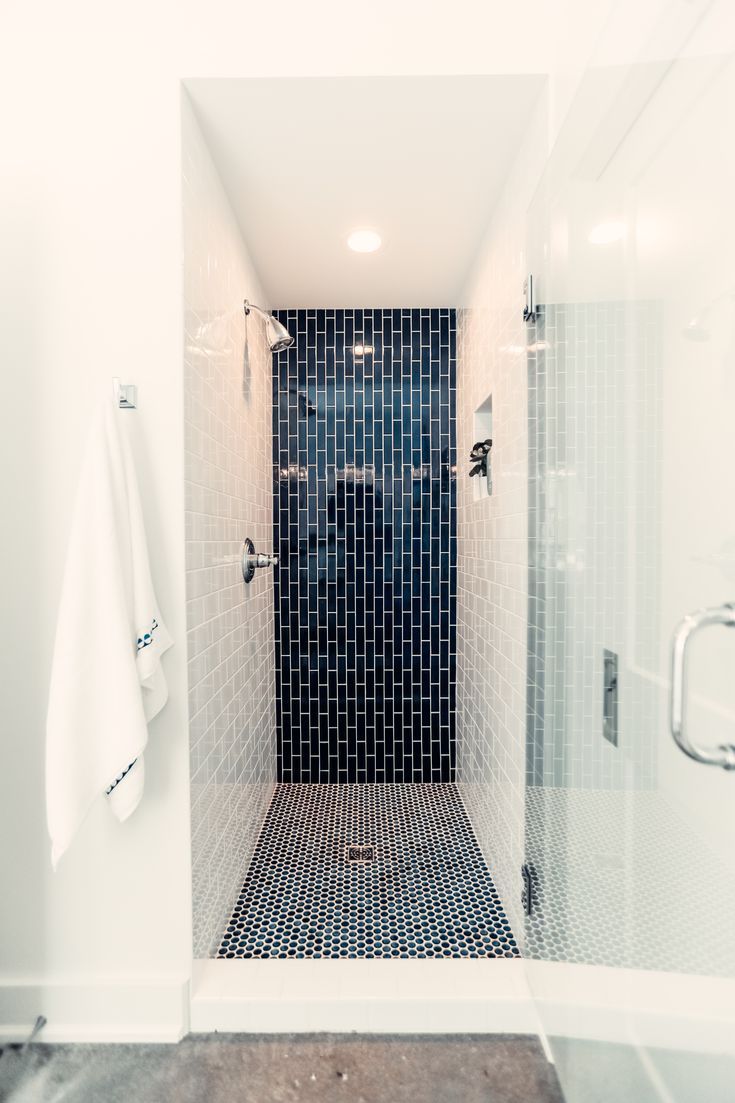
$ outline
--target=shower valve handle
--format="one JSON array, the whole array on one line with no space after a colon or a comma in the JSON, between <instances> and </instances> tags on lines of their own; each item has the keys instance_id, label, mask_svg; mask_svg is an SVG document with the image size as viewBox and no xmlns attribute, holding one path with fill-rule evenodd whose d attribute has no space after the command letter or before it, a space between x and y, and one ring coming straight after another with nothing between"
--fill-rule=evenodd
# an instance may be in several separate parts
<instances>
[{"instance_id":1,"label":"shower valve handle","mask_svg":"<svg viewBox=\"0 0 735 1103\"><path fill-rule=\"evenodd\" d=\"M278 558L277 554L257 553L253 542L250 538L246 538L242 547L242 571L244 582L249 584L252 580L256 569L278 565Z\"/></svg>"},{"instance_id":2,"label":"shower valve handle","mask_svg":"<svg viewBox=\"0 0 735 1103\"><path fill-rule=\"evenodd\" d=\"M254 566L257 568L262 568L277 565L278 559L277 555L273 554L256 553L254 560Z\"/></svg>"}]
</instances>

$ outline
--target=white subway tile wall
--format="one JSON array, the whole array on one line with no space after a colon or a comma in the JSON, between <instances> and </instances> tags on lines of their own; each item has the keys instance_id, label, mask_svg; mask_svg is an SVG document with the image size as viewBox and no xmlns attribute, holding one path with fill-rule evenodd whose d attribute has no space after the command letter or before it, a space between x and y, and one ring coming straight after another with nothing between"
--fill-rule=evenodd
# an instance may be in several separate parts
<instances>
[{"instance_id":1,"label":"white subway tile wall","mask_svg":"<svg viewBox=\"0 0 735 1103\"><path fill-rule=\"evenodd\" d=\"M193 870L194 954L202 958L215 953L251 856L274 788L276 773L273 583L271 571L260 571L248 587L243 582L240 566L240 543L249 535L258 550L271 550L272 526L271 358L260 319L252 315L247 326L241 303L245 297L262 305L264 299L234 216L189 104L183 103L183 209L184 213L186 545Z\"/></svg>"},{"instance_id":2,"label":"white subway tile wall","mask_svg":"<svg viewBox=\"0 0 735 1103\"><path fill-rule=\"evenodd\" d=\"M514 931L522 931L520 870L523 862L526 743L527 555L527 500L528 466L526 334L522 319L526 214L534 183L539 177L545 149L544 112L540 109L528 132L486 236L466 301L457 312L458 352L457 375L458 538L457 611L457 783ZM474 496L467 457L476 438L475 412L492 396L493 495Z\"/></svg>"},{"instance_id":3,"label":"white subway tile wall","mask_svg":"<svg viewBox=\"0 0 735 1103\"><path fill-rule=\"evenodd\" d=\"M646 673L659 668L657 571L660 560L660 422L662 351L660 304L651 301L544 304L537 326L529 329L529 491L528 784L603 789L651 787L655 783L656 743L660 714L658 686ZM603 739L603 651L618 655L618 744Z\"/></svg>"}]
</instances>

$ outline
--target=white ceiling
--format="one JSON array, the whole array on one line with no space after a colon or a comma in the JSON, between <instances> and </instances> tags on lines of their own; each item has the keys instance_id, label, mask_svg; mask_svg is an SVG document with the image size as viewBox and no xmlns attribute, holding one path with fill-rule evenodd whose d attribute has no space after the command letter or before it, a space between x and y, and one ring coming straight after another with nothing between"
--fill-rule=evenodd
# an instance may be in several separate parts
<instances>
[{"instance_id":1,"label":"white ceiling","mask_svg":"<svg viewBox=\"0 0 735 1103\"><path fill-rule=\"evenodd\" d=\"M541 76L497 76L191 80L186 85L271 307L358 306L454 306L545 78ZM347 249L344 238L355 227L374 227L382 236L383 246L376 254L358 255Z\"/></svg>"}]
</instances>

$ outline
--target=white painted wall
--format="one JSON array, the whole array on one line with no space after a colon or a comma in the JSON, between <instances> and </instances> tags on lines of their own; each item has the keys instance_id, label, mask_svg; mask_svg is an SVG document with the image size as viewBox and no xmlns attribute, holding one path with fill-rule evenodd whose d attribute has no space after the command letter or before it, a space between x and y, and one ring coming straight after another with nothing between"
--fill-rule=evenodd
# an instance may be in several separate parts
<instances>
[{"instance_id":1,"label":"white painted wall","mask_svg":"<svg viewBox=\"0 0 735 1103\"><path fill-rule=\"evenodd\" d=\"M13 1022L15 985L30 982L94 986L123 979L142 988L160 980L171 987L173 1004L155 1010L150 1030L164 1017L169 1032L181 1024L180 986L187 978L190 949L188 772L184 604L183 465L178 89L171 81L153 93L143 81L136 88L75 61L57 42L58 58L40 79L21 79L3 90L7 129L3 149L3 357L2 466L5 496L2 571L4 593L1 820L3 901L0 934L0 985L12 1002L0 1017ZM170 702L152 724L144 803L128 823L116 824L100 802L55 875L51 873L44 810L44 728L49 668L72 499L88 421L97 400L108 393L113 375L139 385L139 411L131 412L153 571L161 608L176 645L163 661L170 688ZM144 997L140 1007L142 1029L155 1001ZM20 1015L47 1009L44 994ZM98 1019L115 1017L113 994ZM55 1005L52 1026L66 1013Z\"/></svg>"},{"instance_id":2,"label":"white painted wall","mask_svg":"<svg viewBox=\"0 0 735 1103\"><path fill-rule=\"evenodd\" d=\"M0 552L4 599L0 867L3 901L0 923L0 982L10 1004L0 1009L1 1020L31 1019L37 994L59 981L70 998L53 1003L57 1037L75 1019L78 1035L111 1028L122 1036L125 1015L140 1033L176 1034L183 1020L177 988L190 969L189 825L184 602L181 205L180 200L180 78L188 76L543 72L554 41L582 48L575 36L581 1L517 7L500 0L458 0L448 21L445 2L374 3L369 19L337 0L267 5L218 0L213 3L100 5L92 0L73 0L63 6L42 2L16 4L4 14L0 66L3 137L0 149L2 240L2 304L4 541ZM85 428L94 404L114 374L139 384L140 408L135 415L154 573L162 609L177 644L164 660L172 697L152 728L145 803L127 825L115 825L100 806L56 876L50 873L43 810L43 730L49 666L71 494L77 477ZM166 996L143 1024L151 985L160 981ZM80 999L90 989L106 995L97 1005ZM17 984L38 981L22 1000ZM131 1002L123 981L143 997Z\"/></svg>"}]
</instances>

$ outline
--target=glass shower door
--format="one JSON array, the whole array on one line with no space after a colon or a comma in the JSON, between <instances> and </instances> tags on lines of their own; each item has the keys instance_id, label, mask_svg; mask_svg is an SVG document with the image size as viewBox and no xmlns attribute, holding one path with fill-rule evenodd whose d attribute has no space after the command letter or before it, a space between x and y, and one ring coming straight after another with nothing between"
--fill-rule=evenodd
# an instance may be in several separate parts
<instances>
[{"instance_id":1,"label":"glass shower door","mask_svg":"<svg viewBox=\"0 0 735 1103\"><path fill-rule=\"evenodd\" d=\"M735 631L730 630L735 592L735 187L733 12L727 3L671 3L634 63L619 64L611 51L618 38L613 25L597 60L582 80L529 214L529 255L543 309L528 335L529 411L529 667L526 857L532 886L525 935L528 975L567 1101L721 1103L735 1099L735 775L730 745L735 744ZM686 698L680 741L704 752L692 757L675 742L671 721L681 714L682 691ZM687 664L671 667L677 628ZM718 612L684 621L700 609Z\"/></svg>"}]
</instances>

